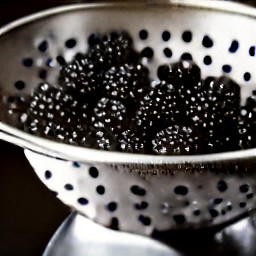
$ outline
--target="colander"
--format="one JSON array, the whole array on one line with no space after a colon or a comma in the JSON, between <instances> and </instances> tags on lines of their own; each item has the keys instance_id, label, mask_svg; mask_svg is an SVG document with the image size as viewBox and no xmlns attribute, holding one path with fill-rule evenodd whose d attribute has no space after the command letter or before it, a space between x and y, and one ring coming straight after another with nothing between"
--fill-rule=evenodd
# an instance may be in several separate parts
<instances>
[{"instance_id":1,"label":"colander","mask_svg":"<svg viewBox=\"0 0 256 256\"><path fill-rule=\"evenodd\" d=\"M159 64L176 62L181 58L192 59L201 67L202 77L227 75L241 84L242 102L251 94L256 85L256 9L244 5L217 1L197 1L186 0L178 1L109 3L71 5L48 10L16 21L0 29L0 73L1 109L0 138L24 148L26 157L43 183L51 190L55 192L58 198L73 209L100 224L115 229L150 236L162 231L182 229L211 227L229 222L244 215L255 208L256 194L256 149L194 156L163 156L109 152L68 145L27 134L21 130L26 117L27 101L30 94L42 81L58 86L57 79L60 68L63 64L71 61L75 54L86 51L88 37L94 33L102 33L118 30L128 31L134 39L134 47L139 51L151 53L141 61L149 68L151 78L157 80L156 71Z\"/></svg>"}]
</instances>

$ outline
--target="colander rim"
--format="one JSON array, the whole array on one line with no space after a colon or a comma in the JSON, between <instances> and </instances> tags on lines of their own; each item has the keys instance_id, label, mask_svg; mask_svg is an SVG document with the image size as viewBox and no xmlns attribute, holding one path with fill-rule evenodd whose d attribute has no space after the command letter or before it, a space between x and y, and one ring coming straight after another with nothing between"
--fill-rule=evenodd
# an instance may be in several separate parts
<instances>
[{"instance_id":1,"label":"colander rim","mask_svg":"<svg viewBox=\"0 0 256 256\"><path fill-rule=\"evenodd\" d=\"M137 164L163 164L206 163L244 160L256 157L256 148L243 150L209 154L195 155L166 156L145 154L127 153L111 151L105 151L66 144L34 136L27 133L2 122L0 122L0 138L9 142L30 150L52 157L56 157L73 161L97 162L106 163ZM178 0L170 0L157 2L148 1L143 3L135 1L125 2L111 2L97 3L71 4L52 8L32 14L16 20L0 28L0 36L18 27L46 17L76 10L96 8L109 8L114 7L125 8L129 7L136 8L143 6L151 7L168 5L173 7L206 9L237 14L244 16L249 16L256 19L256 8L251 7L240 3L234 3L215 0L208 1L202 0L183 0L182 2Z\"/></svg>"}]
</instances>

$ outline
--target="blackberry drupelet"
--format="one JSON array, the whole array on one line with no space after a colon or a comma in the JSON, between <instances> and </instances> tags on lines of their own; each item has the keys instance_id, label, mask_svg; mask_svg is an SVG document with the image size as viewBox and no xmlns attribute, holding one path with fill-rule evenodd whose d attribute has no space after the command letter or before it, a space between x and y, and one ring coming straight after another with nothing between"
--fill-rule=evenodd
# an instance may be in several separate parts
<instances>
[{"instance_id":1,"label":"blackberry drupelet","mask_svg":"<svg viewBox=\"0 0 256 256\"><path fill-rule=\"evenodd\" d=\"M145 153L146 148L146 143L145 139L137 134L132 130L130 129L128 129L124 131L117 137L118 142L116 148L117 151L133 153Z\"/></svg>"},{"instance_id":2,"label":"blackberry drupelet","mask_svg":"<svg viewBox=\"0 0 256 256\"><path fill-rule=\"evenodd\" d=\"M149 72L147 68L140 64L135 65L129 64L123 64L125 65L111 67L105 74L103 78L103 82L102 82L104 93L107 97L112 98L118 99L130 104L132 100L133 103L143 97L145 93L148 89L150 85Z\"/></svg>"},{"instance_id":3,"label":"blackberry drupelet","mask_svg":"<svg viewBox=\"0 0 256 256\"><path fill-rule=\"evenodd\" d=\"M187 155L202 154L202 142L200 138L200 131L199 131L193 127L189 127L175 124L157 133L155 137L152 141L152 149L155 154L166 155Z\"/></svg>"}]
</instances>

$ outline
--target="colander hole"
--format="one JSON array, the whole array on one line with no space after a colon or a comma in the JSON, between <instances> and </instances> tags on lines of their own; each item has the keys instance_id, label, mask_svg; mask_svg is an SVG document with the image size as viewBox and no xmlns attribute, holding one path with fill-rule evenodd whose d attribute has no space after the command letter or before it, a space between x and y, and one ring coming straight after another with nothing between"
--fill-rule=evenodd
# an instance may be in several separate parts
<instances>
[{"instance_id":1,"label":"colander hole","mask_svg":"<svg viewBox=\"0 0 256 256\"><path fill-rule=\"evenodd\" d=\"M189 206L190 204L190 202L189 201L185 201L184 204L184 206Z\"/></svg>"},{"instance_id":2,"label":"colander hole","mask_svg":"<svg viewBox=\"0 0 256 256\"><path fill-rule=\"evenodd\" d=\"M46 52L47 48L48 50L49 45L47 41L45 40L41 42L38 46L38 50L42 52Z\"/></svg>"},{"instance_id":3,"label":"colander hole","mask_svg":"<svg viewBox=\"0 0 256 256\"><path fill-rule=\"evenodd\" d=\"M195 209L193 213L195 216L199 216L201 213L201 212L198 208L196 211Z\"/></svg>"},{"instance_id":4,"label":"colander hole","mask_svg":"<svg viewBox=\"0 0 256 256\"><path fill-rule=\"evenodd\" d=\"M246 82L250 81L251 77L251 74L249 72L245 72L247 73L244 73L244 79Z\"/></svg>"},{"instance_id":5,"label":"colander hole","mask_svg":"<svg viewBox=\"0 0 256 256\"><path fill-rule=\"evenodd\" d=\"M214 199L213 203L216 205L220 204L224 201L223 200L222 198L218 198Z\"/></svg>"},{"instance_id":6,"label":"colander hole","mask_svg":"<svg viewBox=\"0 0 256 256\"><path fill-rule=\"evenodd\" d=\"M206 48L211 48L213 45L213 40L207 35L205 36L204 37L202 41L202 45Z\"/></svg>"},{"instance_id":7,"label":"colander hole","mask_svg":"<svg viewBox=\"0 0 256 256\"><path fill-rule=\"evenodd\" d=\"M192 55L189 53L183 53L180 58L182 59L180 60L191 60L192 62L193 58Z\"/></svg>"},{"instance_id":8,"label":"colander hole","mask_svg":"<svg viewBox=\"0 0 256 256\"><path fill-rule=\"evenodd\" d=\"M232 205L230 204L227 205L227 210L230 211L233 209Z\"/></svg>"},{"instance_id":9,"label":"colander hole","mask_svg":"<svg viewBox=\"0 0 256 256\"><path fill-rule=\"evenodd\" d=\"M83 197L79 198L78 197L77 202L81 205L86 205L90 202L85 198Z\"/></svg>"},{"instance_id":10,"label":"colander hole","mask_svg":"<svg viewBox=\"0 0 256 256\"><path fill-rule=\"evenodd\" d=\"M98 35L94 33L92 34L88 37L88 42L89 46L93 46L99 43L100 43L100 39Z\"/></svg>"},{"instance_id":11,"label":"colander hole","mask_svg":"<svg viewBox=\"0 0 256 256\"><path fill-rule=\"evenodd\" d=\"M148 37L148 31L144 29L142 29L141 31L140 29L139 36L141 40L146 40Z\"/></svg>"},{"instance_id":12,"label":"colander hole","mask_svg":"<svg viewBox=\"0 0 256 256\"><path fill-rule=\"evenodd\" d=\"M75 47L77 43L76 39L72 38L69 39L65 42L65 46L70 49Z\"/></svg>"},{"instance_id":13,"label":"colander hole","mask_svg":"<svg viewBox=\"0 0 256 256\"><path fill-rule=\"evenodd\" d=\"M100 195L106 194L105 193L105 187L101 185L100 185L96 187L96 192Z\"/></svg>"},{"instance_id":14,"label":"colander hole","mask_svg":"<svg viewBox=\"0 0 256 256\"><path fill-rule=\"evenodd\" d=\"M138 219L143 225L148 226L151 224L151 218L147 216L141 215L140 216L139 214Z\"/></svg>"},{"instance_id":15,"label":"colander hole","mask_svg":"<svg viewBox=\"0 0 256 256\"><path fill-rule=\"evenodd\" d=\"M137 210L143 210L147 208L148 207L148 203L144 201L143 201L139 203L135 203L134 206L134 208Z\"/></svg>"},{"instance_id":16,"label":"colander hole","mask_svg":"<svg viewBox=\"0 0 256 256\"><path fill-rule=\"evenodd\" d=\"M226 182L222 180L220 180L217 184L217 189L221 192L225 192L228 188L228 186Z\"/></svg>"},{"instance_id":17,"label":"colander hole","mask_svg":"<svg viewBox=\"0 0 256 256\"><path fill-rule=\"evenodd\" d=\"M239 42L237 40L233 40L230 46L229 51L230 53L234 53L238 50L239 46Z\"/></svg>"},{"instance_id":18,"label":"colander hole","mask_svg":"<svg viewBox=\"0 0 256 256\"><path fill-rule=\"evenodd\" d=\"M251 193L247 195L246 196L247 199L252 199L253 198L253 194Z\"/></svg>"},{"instance_id":19,"label":"colander hole","mask_svg":"<svg viewBox=\"0 0 256 256\"><path fill-rule=\"evenodd\" d=\"M248 192L250 187L249 186L248 184L243 184L245 185L241 185L239 188L240 192L243 193L247 193Z\"/></svg>"},{"instance_id":20,"label":"colander hole","mask_svg":"<svg viewBox=\"0 0 256 256\"><path fill-rule=\"evenodd\" d=\"M163 51L165 56L168 58L171 58L172 56L172 52L170 48L165 48Z\"/></svg>"},{"instance_id":21,"label":"colander hole","mask_svg":"<svg viewBox=\"0 0 256 256\"><path fill-rule=\"evenodd\" d=\"M184 196L187 195L189 190L188 189L186 186L178 186L174 188L174 190L175 194Z\"/></svg>"},{"instance_id":22,"label":"colander hole","mask_svg":"<svg viewBox=\"0 0 256 256\"><path fill-rule=\"evenodd\" d=\"M60 55L56 57L57 62L61 65L63 66L66 65L66 61L64 57Z\"/></svg>"},{"instance_id":23,"label":"colander hole","mask_svg":"<svg viewBox=\"0 0 256 256\"><path fill-rule=\"evenodd\" d=\"M250 47L249 51L249 55L253 57L256 56L256 47L255 46L251 46L253 47Z\"/></svg>"},{"instance_id":24,"label":"colander hole","mask_svg":"<svg viewBox=\"0 0 256 256\"><path fill-rule=\"evenodd\" d=\"M146 190L143 188L139 186L135 185L133 185L130 189L132 193L138 196L142 196L146 195Z\"/></svg>"},{"instance_id":25,"label":"colander hole","mask_svg":"<svg viewBox=\"0 0 256 256\"><path fill-rule=\"evenodd\" d=\"M43 70L40 70L38 74L39 78L45 80L47 77L47 71L45 69L41 69Z\"/></svg>"},{"instance_id":26,"label":"colander hole","mask_svg":"<svg viewBox=\"0 0 256 256\"><path fill-rule=\"evenodd\" d=\"M26 83L20 80L18 81L16 81L14 85L17 90L23 90L24 89L26 85L24 84Z\"/></svg>"},{"instance_id":27,"label":"colander hole","mask_svg":"<svg viewBox=\"0 0 256 256\"><path fill-rule=\"evenodd\" d=\"M74 189L73 185L69 184L65 184L64 188L66 189L64 190L70 191Z\"/></svg>"},{"instance_id":28,"label":"colander hole","mask_svg":"<svg viewBox=\"0 0 256 256\"><path fill-rule=\"evenodd\" d=\"M25 58L22 60L22 64L26 67L31 67L33 64L33 59L31 58Z\"/></svg>"},{"instance_id":29,"label":"colander hole","mask_svg":"<svg viewBox=\"0 0 256 256\"><path fill-rule=\"evenodd\" d=\"M72 162L72 166L75 168L80 168L80 164L77 162Z\"/></svg>"},{"instance_id":30,"label":"colander hole","mask_svg":"<svg viewBox=\"0 0 256 256\"><path fill-rule=\"evenodd\" d=\"M242 208L246 207L246 203L244 202L240 202L239 204L240 208Z\"/></svg>"},{"instance_id":31,"label":"colander hole","mask_svg":"<svg viewBox=\"0 0 256 256\"><path fill-rule=\"evenodd\" d=\"M10 103L14 103L15 101L15 97L11 96L10 95L7 99L7 102Z\"/></svg>"},{"instance_id":32,"label":"colander hole","mask_svg":"<svg viewBox=\"0 0 256 256\"><path fill-rule=\"evenodd\" d=\"M192 32L190 31L184 31L182 35L182 38L184 42L188 43L192 41Z\"/></svg>"},{"instance_id":33,"label":"colander hole","mask_svg":"<svg viewBox=\"0 0 256 256\"><path fill-rule=\"evenodd\" d=\"M205 56L203 61L205 65L211 65L212 64L212 60L211 56L207 55L208 56Z\"/></svg>"},{"instance_id":34,"label":"colander hole","mask_svg":"<svg viewBox=\"0 0 256 256\"><path fill-rule=\"evenodd\" d=\"M147 58L152 59L154 54L154 52L152 48L150 47L145 47L141 52L141 56Z\"/></svg>"},{"instance_id":35,"label":"colander hole","mask_svg":"<svg viewBox=\"0 0 256 256\"><path fill-rule=\"evenodd\" d=\"M112 212L116 211L116 210L118 206L116 202L111 202L106 206L109 211Z\"/></svg>"},{"instance_id":36,"label":"colander hole","mask_svg":"<svg viewBox=\"0 0 256 256\"><path fill-rule=\"evenodd\" d=\"M53 176L52 175L51 171L47 170L46 170L44 174L46 180L47 179L48 180L49 179Z\"/></svg>"},{"instance_id":37,"label":"colander hole","mask_svg":"<svg viewBox=\"0 0 256 256\"><path fill-rule=\"evenodd\" d=\"M111 221L109 227L110 229L115 230L119 230L119 223L118 218L114 217L111 219Z\"/></svg>"},{"instance_id":38,"label":"colander hole","mask_svg":"<svg viewBox=\"0 0 256 256\"><path fill-rule=\"evenodd\" d=\"M176 214L178 215L173 215L173 219L177 224L181 224L185 223L186 219L184 215L182 214Z\"/></svg>"},{"instance_id":39,"label":"colander hole","mask_svg":"<svg viewBox=\"0 0 256 256\"><path fill-rule=\"evenodd\" d=\"M212 218L216 218L219 214L217 210L213 209L209 209L209 212Z\"/></svg>"},{"instance_id":40,"label":"colander hole","mask_svg":"<svg viewBox=\"0 0 256 256\"><path fill-rule=\"evenodd\" d=\"M92 178L97 178L99 176L99 172L97 168L93 167L90 167L89 169L89 173Z\"/></svg>"},{"instance_id":41,"label":"colander hole","mask_svg":"<svg viewBox=\"0 0 256 256\"><path fill-rule=\"evenodd\" d=\"M162 37L163 41L169 41L171 37L171 33L168 31L166 30L162 32Z\"/></svg>"},{"instance_id":42,"label":"colander hole","mask_svg":"<svg viewBox=\"0 0 256 256\"><path fill-rule=\"evenodd\" d=\"M48 58L46 61L46 66L50 67L54 67L54 62L52 58Z\"/></svg>"},{"instance_id":43,"label":"colander hole","mask_svg":"<svg viewBox=\"0 0 256 256\"><path fill-rule=\"evenodd\" d=\"M224 211L223 209L221 212L222 215L225 215L226 213L225 209Z\"/></svg>"},{"instance_id":44,"label":"colander hole","mask_svg":"<svg viewBox=\"0 0 256 256\"><path fill-rule=\"evenodd\" d=\"M230 65L226 64L222 66L222 68L223 72L228 73L230 73L232 71L232 67Z\"/></svg>"}]
</instances>

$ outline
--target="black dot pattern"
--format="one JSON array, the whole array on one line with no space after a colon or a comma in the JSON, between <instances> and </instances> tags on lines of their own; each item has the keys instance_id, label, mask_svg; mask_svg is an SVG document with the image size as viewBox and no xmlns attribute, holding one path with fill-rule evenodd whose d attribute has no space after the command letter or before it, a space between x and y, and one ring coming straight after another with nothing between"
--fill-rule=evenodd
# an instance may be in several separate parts
<instances>
[{"instance_id":1,"label":"black dot pattern","mask_svg":"<svg viewBox=\"0 0 256 256\"><path fill-rule=\"evenodd\" d=\"M24 60L23 58L22 64L26 67L31 67L33 64L33 59L31 58L25 58Z\"/></svg>"},{"instance_id":2,"label":"black dot pattern","mask_svg":"<svg viewBox=\"0 0 256 256\"><path fill-rule=\"evenodd\" d=\"M118 206L116 202L111 202L107 205L107 209L111 212L112 212L116 211L117 207Z\"/></svg>"},{"instance_id":3,"label":"black dot pattern","mask_svg":"<svg viewBox=\"0 0 256 256\"><path fill-rule=\"evenodd\" d=\"M119 230L119 223L118 218L114 217L111 219L111 221L109 227L110 229L115 230Z\"/></svg>"},{"instance_id":4,"label":"black dot pattern","mask_svg":"<svg viewBox=\"0 0 256 256\"><path fill-rule=\"evenodd\" d=\"M174 188L174 192L178 195L180 195L184 196L188 194L188 188L185 186L179 185L181 186L178 186Z\"/></svg>"},{"instance_id":5,"label":"black dot pattern","mask_svg":"<svg viewBox=\"0 0 256 256\"><path fill-rule=\"evenodd\" d=\"M225 192L228 188L228 186L226 182L222 180L220 180L217 184L217 189L221 192Z\"/></svg>"},{"instance_id":6,"label":"black dot pattern","mask_svg":"<svg viewBox=\"0 0 256 256\"><path fill-rule=\"evenodd\" d=\"M181 60L193 60L193 58L191 54L189 53L183 53L181 56Z\"/></svg>"},{"instance_id":7,"label":"black dot pattern","mask_svg":"<svg viewBox=\"0 0 256 256\"><path fill-rule=\"evenodd\" d=\"M41 70L40 70L38 74L39 78L43 79L44 81L47 77L47 70L43 69Z\"/></svg>"},{"instance_id":8,"label":"black dot pattern","mask_svg":"<svg viewBox=\"0 0 256 256\"><path fill-rule=\"evenodd\" d=\"M66 61L64 57L60 55L56 57L57 62L61 65L61 66L66 65Z\"/></svg>"},{"instance_id":9,"label":"black dot pattern","mask_svg":"<svg viewBox=\"0 0 256 256\"><path fill-rule=\"evenodd\" d=\"M72 185L68 183L69 184L65 184L64 188L69 191L73 190L74 189L73 185Z\"/></svg>"},{"instance_id":10,"label":"black dot pattern","mask_svg":"<svg viewBox=\"0 0 256 256\"><path fill-rule=\"evenodd\" d=\"M163 41L169 41L171 37L171 33L169 31L165 30L164 32L163 30L162 37Z\"/></svg>"},{"instance_id":11,"label":"black dot pattern","mask_svg":"<svg viewBox=\"0 0 256 256\"><path fill-rule=\"evenodd\" d=\"M203 61L205 65L211 65L212 64L212 60L211 56L207 55L208 56L205 56Z\"/></svg>"},{"instance_id":12,"label":"black dot pattern","mask_svg":"<svg viewBox=\"0 0 256 256\"><path fill-rule=\"evenodd\" d=\"M134 206L136 210L143 210L148 208L148 203L144 201L143 201L139 203L135 203Z\"/></svg>"},{"instance_id":13,"label":"black dot pattern","mask_svg":"<svg viewBox=\"0 0 256 256\"><path fill-rule=\"evenodd\" d=\"M251 80L251 74L249 72L245 72L244 75L244 80L247 82Z\"/></svg>"},{"instance_id":14,"label":"black dot pattern","mask_svg":"<svg viewBox=\"0 0 256 256\"><path fill-rule=\"evenodd\" d=\"M250 188L248 184L244 184L240 186L239 189L241 193L247 193L248 192Z\"/></svg>"},{"instance_id":15,"label":"black dot pattern","mask_svg":"<svg viewBox=\"0 0 256 256\"><path fill-rule=\"evenodd\" d=\"M130 188L132 189L130 189L132 193L138 196L145 196L146 194L146 190L143 188L139 186L135 185Z\"/></svg>"},{"instance_id":16,"label":"black dot pattern","mask_svg":"<svg viewBox=\"0 0 256 256\"><path fill-rule=\"evenodd\" d=\"M205 48L209 48L213 47L214 44L212 39L207 35L205 36L204 37L202 43L202 44Z\"/></svg>"},{"instance_id":17,"label":"black dot pattern","mask_svg":"<svg viewBox=\"0 0 256 256\"><path fill-rule=\"evenodd\" d=\"M80 198L77 199L77 200L80 205L87 205L89 202L86 198L82 197Z\"/></svg>"},{"instance_id":18,"label":"black dot pattern","mask_svg":"<svg viewBox=\"0 0 256 256\"><path fill-rule=\"evenodd\" d=\"M141 40L146 40L148 37L148 31L144 29L143 29L139 32L139 36Z\"/></svg>"},{"instance_id":19,"label":"black dot pattern","mask_svg":"<svg viewBox=\"0 0 256 256\"><path fill-rule=\"evenodd\" d=\"M182 38L184 42L188 43L192 41L192 32L190 31L184 31L182 35Z\"/></svg>"},{"instance_id":20,"label":"black dot pattern","mask_svg":"<svg viewBox=\"0 0 256 256\"><path fill-rule=\"evenodd\" d=\"M249 55L253 57L256 56L256 46L251 46L253 47L250 47L249 51Z\"/></svg>"},{"instance_id":21,"label":"black dot pattern","mask_svg":"<svg viewBox=\"0 0 256 256\"><path fill-rule=\"evenodd\" d=\"M222 68L223 72L228 73L230 73L232 71L232 67L230 65L226 64L222 66Z\"/></svg>"},{"instance_id":22,"label":"black dot pattern","mask_svg":"<svg viewBox=\"0 0 256 256\"><path fill-rule=\"evenodd\" d=\"M151 221L150 217L142 215L139 215L138 219L143 225L147 226L151 225Z\"/></svg>"},{"instance_id":23,"label":"black dot pattern","mask_svg":"<svg viewBox=\"0 0 256 256\"><path fill-rule=\"evenodd\" d=\"M165 48L163 51L165 56L168 58L171 58L172 56L172 52L170 48Z\"/></svg>"},{"instance_id":24,"label":"black dot pattern","mask_svg":"<svg viewBox=\"0 0 256 256\"><path fill-rule=\"evenodd\" d=\"M214 204L217 205L222 203L223 201L223 199L221 198L218 198L214 199Z\"/></svg>"},{"instance_id":25,"label":"black dot pattern","mask_svg":"<svg viewBox=\"0 0 256 256\"><path fill-rule=\"evenodd\" d=\"M246 203L244 202L240 202L239 204L240 208L245 208L246 207Z\"/></svg>"},{"instance_id":26,"label":"black dot pattern","mask_svg":"<svg viewBox=\"0 0 256 256\"><path fill-rule=\"evenodd\" d=\"M41 52L46 52L47 48L48 50L49 45L47 41L45 40L41 42L38 46L38 50Z\"/></svg>"},{"instance_id":27,"label":"black dot pattern","mask_svg":"<svg viewBox=\"0 0 256 256\"><path fill-rule=\"evenodd\" d=\"M152 59L154 55L154 53L153 49L149 47L145 47L141 52L141 56L149 59Z\"/></svg>"},{"instance_id":28,"label":"black dot pattern","mask_svg":"<svg viewBox=\"0 0 256 256\"><path fill-rule=\"evenodd\" d=\"M193 214L196 216L199 216L201 213L199 209L195 209L197 210L194 210Z\"/></svg>"},{"instance_id":29,"label":"black dot pattern","mask_svg":"<svg viewBox=\"0 0 256 256\"><path fill-rule=\"evenodd\" d=\"M72 164L74 168L80 168L80 164L77 162L73 162Z\"/></svg>"},{"instance_id":30,"label":"black dot pattern","mask_svg":"<svg viewBox=\"0 0 256 256\"><path fill-rule=\"evenodd\" d=\"M51 171L47 170L46 170L44 175L45 177L45 179L49 179L53 176L52 175Z\"/></svg>"},{"instance_id":31,"label":"black dot pattern","mask_svg":"<svg viewBox=\"0 0 256 256\"><path fill-rule=\"evenodd\" d=\"M65 46L68 48L74 48L76 45L77 44L76 39L72 38L70 39L69 39L65 42Z\"/></svg>"},{"instance_id":32,"label":"black dot pattern","mask_svg":"<svg viewBox=\"0 0 256 256\"><path fill-rule=\"evenodd\" d=\"M216 218L219 214L217 210L213 209L209 209L209 212L212 218Z\"/></svg>"},{"instance_id":33,"label":"black dot pattern","mask_svg":"<svg viewBox=\"0 0 256 256\"><path fill-rule=\"evenodd\" d=\"M89 173L92 178L97 178L99 176L99 172L97 168L93 167L90 167L89 169Z\"/></svg>"},{"instance_id":34,"label":"black dot pattern","mask_svg":"<svg viewBox=\"0 0 256 256\"><path fill-rule=\"evenodd\" d=\"M238 50L239 46L239 42L237 40L233 40L230 46L229 51L230 53L234 53Z\"/></svg>"},{"instance_id":35,"label":"black dot pattern","mask_svg":"<svg viewBox=\"0 0 256 256\"><path fill-rule=\"evenodd\" d=\"M96 192L100 195L106 194L105 193L105 187L101 185L100 185L96 187Z\"/></svg>"},{"instance_id":36,"label":"black dot pattern","mask_svg":"<svg viewBox=\"0 0 256 256\"><path fill-rule=\"evenodd\" d=\"M16 89L19 90L23 90L25 87L26 86L24 81L20 80L18 81L16 81L15 84L14 83Z\"/></svg>"}]
</instances>

